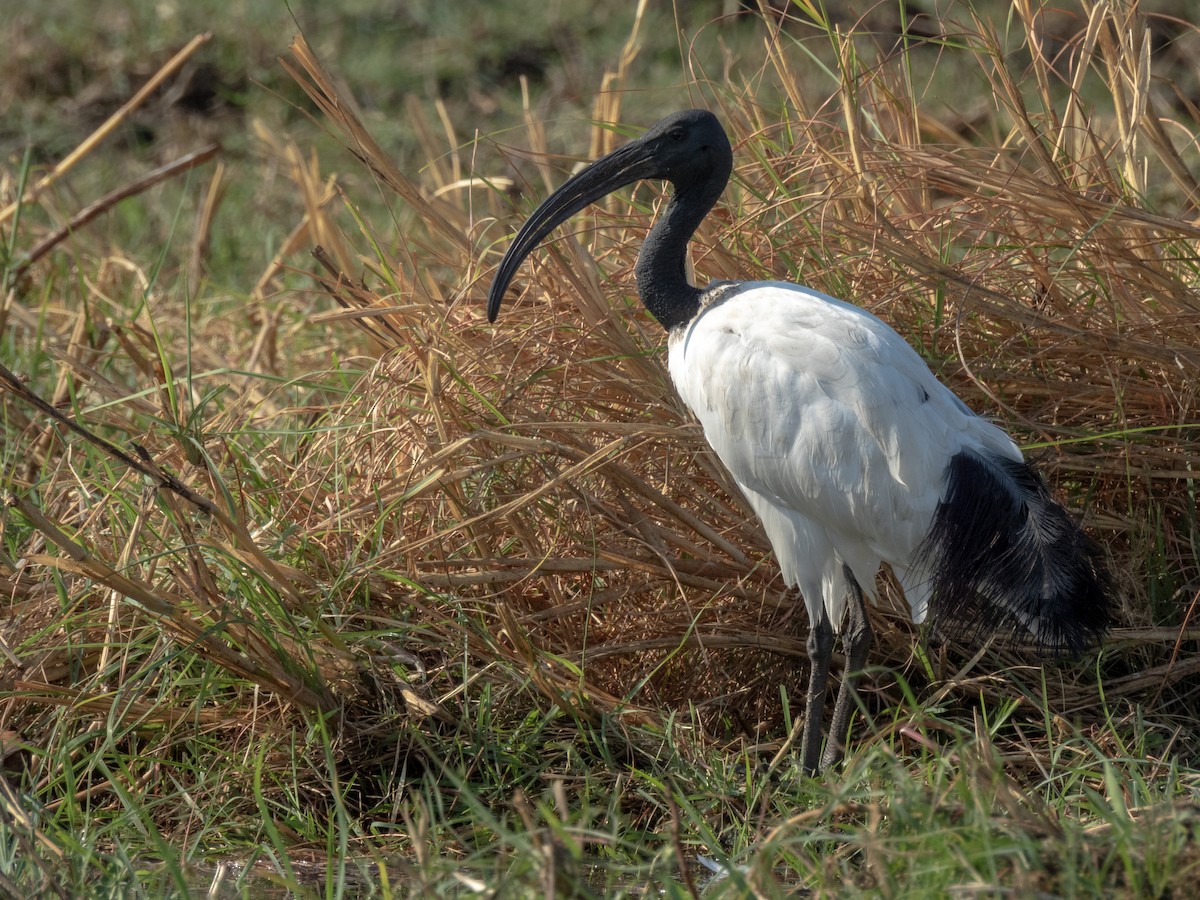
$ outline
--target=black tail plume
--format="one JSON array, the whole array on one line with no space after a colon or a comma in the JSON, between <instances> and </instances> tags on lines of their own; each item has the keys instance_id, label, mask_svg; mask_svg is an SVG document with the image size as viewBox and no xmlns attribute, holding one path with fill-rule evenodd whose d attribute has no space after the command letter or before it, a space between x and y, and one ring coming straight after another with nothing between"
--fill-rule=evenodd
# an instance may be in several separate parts
<instances>
[{"instance_id":1,"label":"black tail plume","mask_svg":"<svg viewBox=\"0 0 1200 900\"><path fill-rule=\"evenodd\" d=\"M1043 479L1026 463L964 450L951 459L946 474L946 491L918 555L918 565L930 576L932 617L940 626L959 631L992 630L1007 621L1019 622L1047 647L1077 654L1106 631L1111 617L1112 587L1099 547L1071 520L1065 510L1052 499Z\"/></svg>"}]
</instances>

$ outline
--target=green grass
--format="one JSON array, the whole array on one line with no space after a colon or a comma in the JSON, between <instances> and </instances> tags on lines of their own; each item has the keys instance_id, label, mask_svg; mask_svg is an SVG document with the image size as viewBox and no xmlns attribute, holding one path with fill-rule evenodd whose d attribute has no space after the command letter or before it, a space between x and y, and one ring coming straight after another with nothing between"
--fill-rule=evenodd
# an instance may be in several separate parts
<instances>
[{"instance_id":1,"label":"green grass","mask_svg":"<svg viewBox=\"0 0 1200 900\"><path fill-rule=\"evenodd\" d=\"M717 25L722 3L692 3L678 22L660 3L644 13L565 0L547 5L413 3L382 17L372 6L103 4L85 23L69 3L21 6L5 24L0 100L13 105L0 139L0 206L19 198L200 29L215 32L189 70L0 227L0 360L17 378L0 388L0 894L40 896L527 896L1188 896L1196 879L1200 763L1193 607L1200 573L1193 448L1199 418L1194 193L1196 121L1186 105L1190 29L1112 12L1074 97L1060 61L1030 52L1030 30L1080 51L1086 13L1039 10L1032 27L1008 4L941 4L941 38L896 40L899 7L883 4L861 23L840 5L796 4L782 33L751 14ZM662 194L645 187L580 216L578 235L536 253L498 326L482 322L489 269L531 206L604 141L645 126L665 109L694 103L715 107L736 139L736 179L694 243L697 278L790 277L873 308L915 344L947 385L1016 434L1108 550L1121 590L1120 624L1098 657L1047 662L1018 642L978 647L912 629L887 583L847 764L815 780L798 773L789 741L805 678L803 613L785 599L766 543L668 385L656 332L631 293L632 260ZM225 170L206 165L124 200L32 262L34 247L89 203L218 137ZM1167 129L1122 133L1117 106L1145 102ZM1136 43L1122 39L1154 26L1153 80L1138 88ZM333 80L288 52L293 13ZM359 120L318 113L312 99L354 97ZM641 51L607 83L636 25Z\"/></svg>"}]
</instances>

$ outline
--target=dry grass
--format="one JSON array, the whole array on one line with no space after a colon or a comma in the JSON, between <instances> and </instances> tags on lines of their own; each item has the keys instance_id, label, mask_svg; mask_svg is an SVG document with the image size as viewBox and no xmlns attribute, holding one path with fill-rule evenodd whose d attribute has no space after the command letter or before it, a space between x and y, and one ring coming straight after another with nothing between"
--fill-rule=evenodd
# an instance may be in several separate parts
<instances>
[{"instance_id":1,"label":"dry grass","mask_svg":"<svg viewBox=\"0 0 1200 900\"><path fill-rule=\"evenodd\" d=\"M421 257L383 254L369 261L397 291L378 293L335 277L364 263L329 265L324 285L379 342L393 348L367 392L371 404L338 413L338 451L372 495L313 526L317 531L382 510L383 563L456 604L474 603L492 626L497 649L534 669L551 702L583 693L607 710L613 695L645 712L697 703L718 735L728 713L751 732L775 728L775 683L794 685L805 630L784 598L763 537L671 390L654 351L663 340L627 293L636 250L653 211L617 200L598 214L590 252L568 237L522 274L521 301L493 330L479 317L495 225L515 221L501 192L458 182L427 185L422 210ZM850 83L817 113L793 95L793 119L782 124L743 102L722 101L740 162L734 187L695 241L697 278L798 278L876 309L926 352L951 388L1019 434L1111 551L1124 602L1108 656L1109 700L1194 682L1195 665L1177 655L1196 588L1194 482L1186 446L1196 438L1199 305L1195 298L1197 224L1147 209L1123 172L1177 168L1181 153L1143 116L1141 142L1108 134L1069 103L1070 128L1054 116L1051 96L1035 111L1009 71L988 69L995 96L1014 121L998 148L977 147L906 103L899 65L865 66L848 40L841 48ZM389 167L311 59L306 87L380 179L407 200L421 191ZM877 660L913 677L912 630L899 615L883 610ZM1093 718L1102 702L1090 672L1065 672L1052 706ZM1028 690L1027 683L971 677L948 661L963 696ZM1121 49L1088 32L1080 53L1106 53L1099 66L1120 86ZM1000 670L1035 658L1015 648L999 648L975 672ZM1000 55L983 22L964 36L984 63ZM781 36L770 59L781 85L798 84ZM425 267L430 247L441 271L464 273L449 286ZM1096 19L1099 37L1117 35L1124 21ZM409 599L378 585L371 595L404 606ZM1044 60L1034 58L1039 86L1056 78ZM969 648L951 646L947 660L971 658ZM605 148L608 129L597 128L590 144ZM1175 593L1152 597L1164 575ZM613 307L608 278L626 300ZM1088 147L1079 159L1054 147ZM486 253L462 246L467 233Z\"/></svg>"},{"instance_id":2,"label":"dry grass","mask_svg":"<svg viewBox=\"0 0 1200 900\"><path fill-rule=\"evenodd\" d=\"M415 212L402 234L359 218L317 165L278 136L263 135L306 203L287 250L318 245L316 279L339 308L308 323L315 329L358 325L383 359L342 397L323 389L297 404L252 378L231 377L235 398L205 421L198 389L171 372L172 349L141 324L92 328L82 306L42 315L56 334L57 389L39 409L17 377L6 382L5 416L22 449L9 455L0 592L7 598L1 707L8 732L39 748L109 718L150 757L178 755L201 734L234 749L267 732L283 754L299 710L335 713L342 766L363 775L381 754L420 757L445 728L465 727L479 683L512 696L514 721L531 706L558 707L572 720L663 727L675 712L694 706L693 748L785 739L780 686L801 697L806 622L794 597L785 597L764 536L671 389L658 351L664 339L632 296L632 265L660 193L614 198L521 271L515 301L495 328L481 314L490 270L530 202L513 184L561 181L532 111L516 177L501 161L517 150L458 136L449 122L425 130L432 163L417 179L398 172L301 40L287 66L384 192ZM1200 405L1195 121L1165 116L1135 11L1100 5L1056 59L1032 52L1026 72L1013 72L986 22L966 21L941 50L972 55L990 82L995 108L977 121L949 121L924 110L904 58L831 30L841 83L825 98L800 89L804 58L782 31L767 42L764 72L788 99L784 110L756 107L752 94L697 78L732 133L736 180L694 241L696 279L775 277L801 281L872 308L922 350L942 379L972 407L996 417L1040 458L1042 470L1108 549L1122 597L1119 620L1099 666L1060 664L1043 679L1035 651L1010 642L977 649L941 640L925 655L890 588L874 617L878 673L866 690L875 709L902 707L911 688L925 706L970 723L974 706L1013 701L1031 722L1056 714L1102 731L1138 707L1167 735L1162 753L1196 753L1197 631L1190 619L1200 591L1195 463ZM52 253L5 287L2 327L33 330ZM279 318L265 317L258 340L233 339L246 373L277 359ZM175 689L193 653L228 676L217 697ZM83 789L99 793L162 783L153 765L134 783L95 773ZM1080 98L1087 66L1113 93L1111 110L1088 109ZM1007 750L1036 764L1043 739L1017 739ZM107 434L111 444L81 441L51 418ZM194 350L214 371L226 365L218 342ZM602 116L617 121L622 77L616 74ZM593 153L612 146L613 130L597 124L589 138ZM254 292L264 298L284 268L283 253ZM117 385L98 366L118 359L129 382ZM1036 49L1038 17L1018 3ZM40 717L55 705L72 711L65 723ZM222 797L222 785L206 785L195 802ZM277 439L251 431L278 423L287 428Z\"/></svg>"}]
</instances>

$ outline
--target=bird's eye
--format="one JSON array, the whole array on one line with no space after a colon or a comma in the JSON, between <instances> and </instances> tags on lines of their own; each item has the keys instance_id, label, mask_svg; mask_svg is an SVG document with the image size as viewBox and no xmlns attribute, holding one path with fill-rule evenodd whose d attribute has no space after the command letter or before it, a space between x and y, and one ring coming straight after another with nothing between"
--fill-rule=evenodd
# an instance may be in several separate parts
<instances>
[{"instance_id":1,"label":"bird's eye","mask_svg":"<svg viewBox=\"0 0 1200 900\"><path fill-rule=\"evenodd\" d=\"M671 140L675 142L680 142L684 140L684 134L682 129L677 128L672 130L668 133Z\"/></svg>"}]
</instances>

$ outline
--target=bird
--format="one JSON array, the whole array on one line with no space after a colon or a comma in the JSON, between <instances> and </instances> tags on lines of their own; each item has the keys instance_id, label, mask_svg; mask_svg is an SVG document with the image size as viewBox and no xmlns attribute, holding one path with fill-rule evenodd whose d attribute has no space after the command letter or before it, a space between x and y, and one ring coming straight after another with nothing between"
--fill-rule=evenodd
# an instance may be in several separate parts
<instances>
[{"instance_id":1,"label":"bird","mask_svg":"<svg viewBox=\"0 0 1200 900\"><path fill-rule=\"evenodd\" d=\"M1063 508L1008 434L941 384L918 353L885 321L857 306L802 285L779 281L717 281L699 288L687 279L687 245L730 181L734 155L727 133L713 112L694 108L674 113L569 178L536 208L512 241L494 274L486 314L493 324L520 263L556 228L586 206L629 184L645 180L669 182L671 197L644 239L634 271L641 303L667 332L669 375L681 399L700 422L707 440L760 520L788 588L798 588L810 622L806 645L810 666L799 761L805 774L815 775L841 761L857 701L856 682L867 661L873 636L865 602L877 602L876 574L888 562L901 587L914 624L930 621L986 635L1000 629L1022 633L1056 655L1077 655L1103 636L1112 619L1112 581L1101 549ZM822 722L835 635L840 634L846 662L822 754Z\"/></svg>"}]
</instances>

